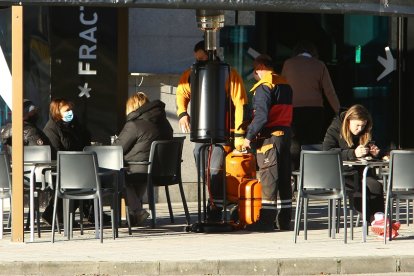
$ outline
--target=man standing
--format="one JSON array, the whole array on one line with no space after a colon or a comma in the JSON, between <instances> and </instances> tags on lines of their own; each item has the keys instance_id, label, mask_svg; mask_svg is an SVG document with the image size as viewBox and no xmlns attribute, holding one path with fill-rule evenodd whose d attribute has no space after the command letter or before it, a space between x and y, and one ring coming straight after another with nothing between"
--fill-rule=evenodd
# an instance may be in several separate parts
<instances>
[{"instance_id":1,"label":"man standing","mask_svg":"<svg viewBox=\"0 0 414 276\"><path fill-rule=\"evenodd\" d=\"M234 114L230 114L230 118L234 118L234 147L241 150L243 142L245 130L241 128L244 117L244 110L247 106L248 100L242 79L235 69L231 68L228 80L226 84L226 90L227 96L231 101L234 107ZM210 163L210 180L211 178L210 189L213 200L209 203L208 219L212 221L216 221L221 219L221 214L223 199L222 193L223 189L222 179L223 179L222 171L224 158L222 151L218 148L214 147L212 153ZM181 75L177 89L176 95L177 113L179 120L180 129L184 132L190 132L190 116L187 112L189 103L191 99L191 87L190 83L191 67ZM208 54L205 49L205 45L204 41L199 41L194 47L194 56L197 62L206 62L208 59ZM194 154L197 165L198 162L198 153L202 143L195 143ZM212 105L211 112L214 112L214 108ZM204 174L203 168L200 174ZM198 112L193 110L191 112ZM228 110L229 113L233 111Z\"/></svg>"},{"instance_id":2,"label":"man standing","mask_svg":"<svg viewBox=\"0 0 414 276\"><path fill-rule=\"evenodd\" d=\"M314 44L308 41L301 41L296 45L291 58L285 61L282 71L282 74L291 86L293 91L293 118L292 127L293 135L291 151L293 164L293 170L299 169L300 151L302 145L311 144L321 144L326 131L325 126L325 122L324 95L335 114L339 114L340 104L331 80L330 75L326 66L322 61L318 60L318 55L317 50Z\"/></svg>"},{"instance_id":3,"label":"man standing","mask_svg":"<svg viewBox=\"0 0 414 276\"><path fill-rule=\"evenodd\" d=\"M259 220L255 223L247 226L247 230L260 231L273 231L275 219L279 230L290 230L292 193L290 183L291 171L290 148L291 138L292 104L292 89L287 83L286 79L278 75L273 71L272 61L270 57L266 55L260 55L254 61L254 75L257 82L250 91L254 93L253 100L254 118L248 127L246 137L243 146L248 149L252 140L256 139L257 151L257 159L262 187L262 207ZM281 209L276 218L277 210L277 196L278 190L281 203Z\"/></svg>"}]
</instances>

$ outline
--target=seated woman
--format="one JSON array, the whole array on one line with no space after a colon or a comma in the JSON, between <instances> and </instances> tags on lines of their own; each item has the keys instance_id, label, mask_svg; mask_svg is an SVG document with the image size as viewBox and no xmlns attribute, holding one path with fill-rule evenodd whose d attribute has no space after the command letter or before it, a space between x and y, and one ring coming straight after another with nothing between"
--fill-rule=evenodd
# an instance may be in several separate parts
<instances>
[{"instance_id":1,"label":"seated woman","mask_svg":"<svg viewBox=\"0 0 414 276\"><path fill-rule=\"evenodd\" d=\"M372 133L372 117L366 108L361 105L354 105L345 112L334 118L326 133L323 143L323 150L340 149L342 154L343 161L350 160L354 160L358 158L369 157L379 158L383 155L380 150L375 144L371 143ZM372 221L376 212L384 212L384 201L382 184L376 180L371 170L367 176L367 220ZM363 166L359 166L355 168L358 170L359 180L356 185L352 179L346 179L346 186L351 186L354 192L354 198L353 203L356 210L361 212L362 208L362 178Z\"/></svg>"},{"instance_id":2,"label":"seated woman","mask_svg":"<svg viewBox=\"0 0 414 276\"><path fill-rule=\"evenodd\" d=\"M50 142L52 151L52 159L56 159L57 153L59 151L82 151L84 147L90 145L91 138L89 132L79 120L73 111L74 105L71 101L61 98L57 98L52 100L51 100L49 108L50 114L50 118L45 126L43 130ZM47 207L41 217L49 224L51 224L53 212L53 206L54 198L52 196ZM85 202L83 210L85 216L90 222L94 222L94 219L91 202ZM110 216L104 215L104 220L106 224L110 220ZM61 202L58 205L58 213L61 214ZM77 207L79 202L75 202L75 210Z\"/></svg>"},{"instance_id":3,"label":"seated woman","mask_svg":"<svg viewBox=\"0 0 414 276\"><path fill-rule=\"evenodd\" d=\"M121 145L124 153L124 160L127 162L135 161L136 162L148 161L152 142L156 140L168 140L173 138L173 130L169 122L166 117L165 104L158 100L150 101L144 92L137 92L128 99L126 105L126 122L120 134L113 145ZM146 191L147 186L146 179L147 166L137 165L129 165L125 179L126 185L125 189L126 195L126 201L129 211L129 215L131 226L142 225L150 214L142 207L142 198Z\"/></svg>"}]
</instances>

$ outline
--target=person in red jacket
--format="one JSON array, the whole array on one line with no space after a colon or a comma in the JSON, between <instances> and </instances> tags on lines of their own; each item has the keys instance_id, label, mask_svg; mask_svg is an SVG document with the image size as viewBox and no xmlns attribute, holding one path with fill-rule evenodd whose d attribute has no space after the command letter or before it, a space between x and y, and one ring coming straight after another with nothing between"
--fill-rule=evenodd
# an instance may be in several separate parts
<instances>
[{"instance_id":1,"label":"person in red jacket","mask_svg":"<svg viewBox=\"0 0 414 276\"><path fill-rule=\"evenodd\" d=\"M278 75L272 70L272 59L266 55L260 55L254 61L254 74L257 82L250 91L254 94L253 99L253 108L254 112L253 119L247 129L246 137L243 144L244 148L250 148L254 139L257 147L257 159L262 187L262 206L259 221L247 227L248 230L273 231L275 219L279 230L290 230L292 193L290 180L291 176L291 170L290 147L291 142L292 102L292 90L285 78ZM281 210L277 215L277 197L278 191L281 202Z\"/></svg>"}]
</instances>

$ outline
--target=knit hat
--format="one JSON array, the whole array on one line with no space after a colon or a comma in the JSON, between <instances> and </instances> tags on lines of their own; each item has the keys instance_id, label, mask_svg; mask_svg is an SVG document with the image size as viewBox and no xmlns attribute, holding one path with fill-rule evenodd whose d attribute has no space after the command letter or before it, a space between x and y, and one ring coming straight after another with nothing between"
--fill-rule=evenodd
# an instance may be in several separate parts
<instances>
[{"instance_id":1,"label":"knit hat","mask_svg":"<svg viewBox=\"0 0 414 276\"><path fill-rule=\"evenodd\" d=\"M27 99L24 99L23 102L23 114L25 115L34 110L38 108L33 104L33 102Z\"/></svg>"}]
</instances>

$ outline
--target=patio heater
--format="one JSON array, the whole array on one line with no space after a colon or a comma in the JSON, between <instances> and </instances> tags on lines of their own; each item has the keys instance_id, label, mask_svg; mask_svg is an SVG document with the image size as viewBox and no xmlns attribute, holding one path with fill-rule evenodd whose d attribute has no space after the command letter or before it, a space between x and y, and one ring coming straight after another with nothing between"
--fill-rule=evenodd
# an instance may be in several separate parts
<instances>
[{"instance_id":1,"label":"patio heater","mask_svg":"<svg viewBox=\"0 0 414 276\"><path fill-rule=\"evenodd\" d=\"M217 30L224 26L224 15L222 11L210 10L197 10L197 23L199 28L204 31L205 43L205 49L208 54L208 61L193 64L190 78L191 82L191 129L190 140L194 142L208 143L225 142L229 139L229 128L226 124L226 98L225 83L228 77L230 68L228 64L222 62L216 57L217 41Z\"/></svg>"},{"instance_id":2,"label":"patio heater","mask_svg":"<svg viewBox=\"0 0 414 276\"><path fill-rule=\"evenodd\" d=\"M209 149L212 150L213 146L221 150L223 158L225 160L225 153L223 145L218 143L228 142L229 136L229 126L226 119L226 106L227 100L226 85L230 72L230 66L218 59L216 55L217 43L217 31L224 26L224 13L220 10L196 10L197 26L204 31L205 45L205 49L208 54L208 60L193 64L190 78L191 82L191 129L190 140L193 142L204 143L199 149L197 162L198 180L198 222L188 227L186 230L196 232L213 232L234 231L233 226L227 222L226 201L226 180L225 173L223 173L223 221L216 223L206 223L206 184L210 186L210 174L208 162L209 156ZM204 218L202 221L202 214L201 205L203 202L203 208ZM223 172L225 172L225 161L223 160ZM208 177L202 177L203 172ZM200 191L202 186L203 192Z\"/></svg>"}]
</instances>

